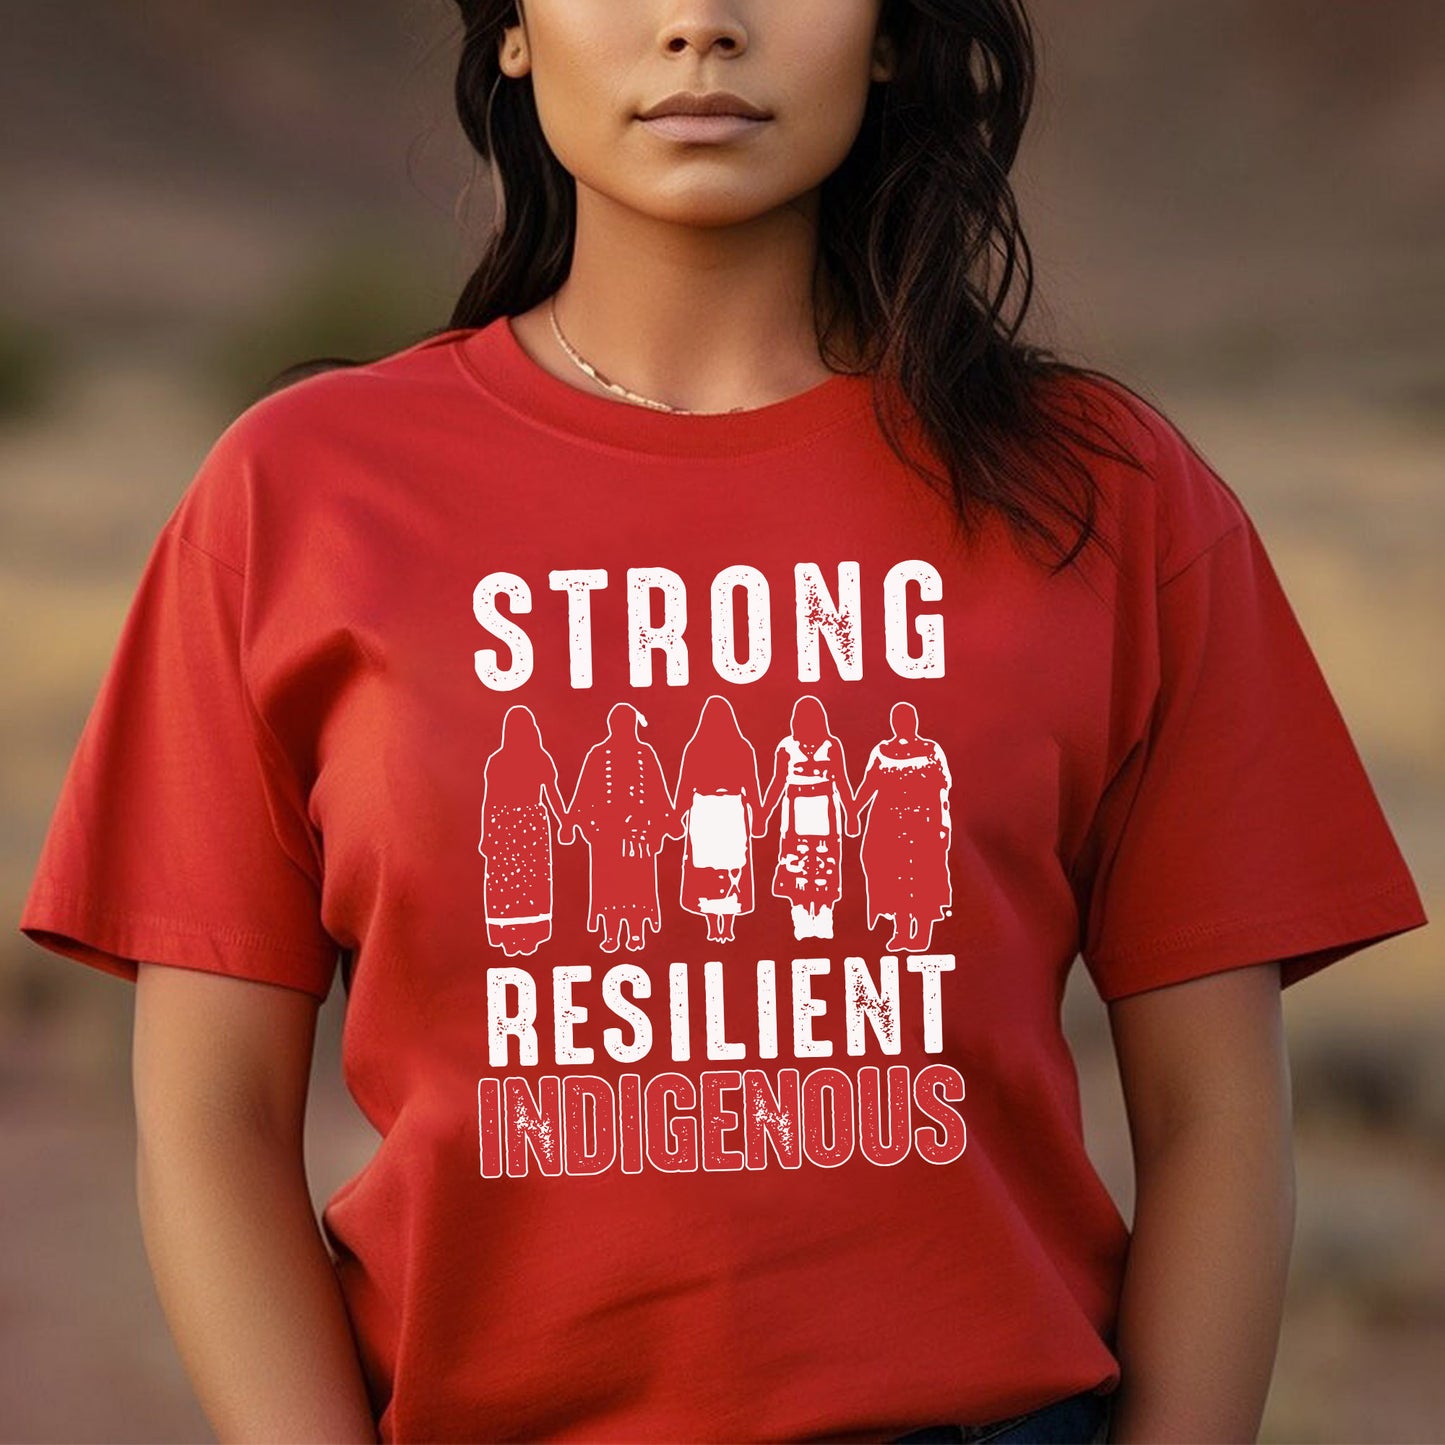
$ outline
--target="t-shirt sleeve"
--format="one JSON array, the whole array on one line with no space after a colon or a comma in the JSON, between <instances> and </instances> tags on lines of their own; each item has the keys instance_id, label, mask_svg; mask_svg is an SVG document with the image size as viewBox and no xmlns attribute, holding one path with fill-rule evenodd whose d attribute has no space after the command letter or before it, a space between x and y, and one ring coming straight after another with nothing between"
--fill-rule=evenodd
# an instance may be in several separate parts
<instances>
[{"instance_id":1,"label":"t-shirt sleeve","mask_svg":"<svg viewBox=\"0 0 1445 1445\"><path fill-rule=\"evenodd\" d=\"M20 919L20 931L47 949L134 982L139 959L296 988L326 998L339 954L320 919L318 872L292 842L304 819L281 817L296 795L258 740L258 724L244 678L241 640L247 581L242 571L184 533L189 519L207 515L235 445L230 437L216 450L153 544L102 683L68 765Z\"/></svg>"},{"instance_id":2,"label":"t-shirt sleeve","mask_svg":"<svg viewBox=\"0 0 1445 1445\"><path fill-rule=\"evenodd\" d=\"M1219 533L1164 576L1154 589L1158 682L1146 726L1109 782L1098 807L1084 852L1089 864L1084 884L1082 956L1104 1000L1244 965L1279 960L1283 987L1373 943L1425 924L1422 902L1349 732L1253 522L1233 495L1195 456L1186 462L1202 504L1195 509Z\"/></svg>"}]
</instances>

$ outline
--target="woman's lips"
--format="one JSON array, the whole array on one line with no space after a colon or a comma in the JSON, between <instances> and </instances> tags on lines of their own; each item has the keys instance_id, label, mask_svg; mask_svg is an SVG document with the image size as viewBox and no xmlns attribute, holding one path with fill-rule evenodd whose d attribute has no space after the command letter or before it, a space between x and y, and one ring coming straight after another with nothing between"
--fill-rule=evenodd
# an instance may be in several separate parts
<instances>
[{"instance_id":1,"label":"woman's lips","mask_svg":"<svg viewBox=\"0 0 1445 1445\"><path fill-rule=\"evenodd\" d=\"M657 134L673 140L712 143L732 140L766 125L767 121L734 114L701 115L697 114L672 113L641 120L642 124Z\"/></svg>"}]
</instances>

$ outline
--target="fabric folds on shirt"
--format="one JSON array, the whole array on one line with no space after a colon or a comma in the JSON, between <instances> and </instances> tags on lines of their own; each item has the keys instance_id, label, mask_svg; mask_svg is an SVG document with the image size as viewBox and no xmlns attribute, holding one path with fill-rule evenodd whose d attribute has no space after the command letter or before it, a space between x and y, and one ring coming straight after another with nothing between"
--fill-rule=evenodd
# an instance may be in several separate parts
<instances>
[{"instance_id":1,"label":"fabric folds on shirt","mask_svg":"<svg viewBox=\"0 0 1445 1445\"><path fill-rule=\"evenodd\" d=\"M1331 692L1242 503L1160 411L1102 382L1077 383L1080 413L1108 411L1143 467L1088 456L1113 546L1052 577L992 519L969 544L952 532L947 506L887 449L865 377L836 376L774 405L722 416L663 415L580 390L530 357L505 319L444 333L363 366L312 376L247 408L218 439L160 533L65 778L19 925L38 944L129 980L143 960L327 994L339 969L346 992L345 1082L382 1139L372 1160L328 1201L323 1215L383 1440L886 1438L927 1422L1001 1419L1120 1378L1112 1331L1129 1233L1084 1150L1077 1080L1059 1020L1065 979L1080 957L1104 1000L1277 959L1284 985L1426 920L1419 896Z\"/></svg>"}]
</instances>

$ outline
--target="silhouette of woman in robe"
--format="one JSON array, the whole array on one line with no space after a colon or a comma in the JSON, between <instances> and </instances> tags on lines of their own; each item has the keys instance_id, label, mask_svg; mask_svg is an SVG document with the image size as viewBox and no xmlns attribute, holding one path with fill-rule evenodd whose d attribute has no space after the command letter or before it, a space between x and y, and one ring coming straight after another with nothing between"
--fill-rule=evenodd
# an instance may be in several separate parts
<instances>
[{"instance_id":1,"label":"silhouette of woman in robe","mask_svg":"<svg viewBox=\"0 0 1445 1445\"><path fill-rule=\"evenodd\" d=\"M950 914L952 895L948 858L952 836L948 796L952 781L944 752L934 740L918 736L917 711L908 702L898 701L889 712L893 735L873 746L853 806L849 832L855 832L865 807L869 816L859 852L867 893L867 927L873 928L880 916L890 917L894 928L887 946L890 950L926 951L934 923Z\"/></svg>"},{"instance_id":2,"label":"silhouette of woman in robe","mask_svg":"<svg viewBox=\"0 0 1445 1445\"><path fill-rule=\"evenodd\" d=\"M810 694L796 700L791 715L791 732L776 747L772 777L762 804L756 836L764 836L773 811L781 803L779 857L772 881L772 894L790 900L795 937L832 937L833 910L842 893L842 841L847 808L852 796L841 742L830 734L823 704Z\"/></svg>"},{"instance_id":3,"label":"silhouette of woman in robe","mask_svg":"<svg viewBox=\"0 0 1445 1445\"><path fill-rule=\"evenodd\" d=\"M579 831L590 849L589 932L603 931L602 949L613 952L623 940L631 951L643 948L648 923L656 932L661 924L657 885L657 855L666 837L680 835L673 804L655 750L637 736L637 727L647 723L630 703L618 702L607 713L607 738L588 749L567 813L560 841L570 843Z\"/></svg>"},{"instance_id":4,"label":"silhouette of woman in robe","mask_svg":"<svg viewBox=\"0 0 1445 1445\"><path fill-rule=\"evenodd\" d=\"M500 946L507 955L530 954L551 936L553 899L552 851L548 807L560 826L564 811L555 762L543 746L535 716L527 706L514 705L504 714L501 743L484 764L484 794L478 851L484 856L483 901L489 944Z\"/></svg>"},{"instance_id":5,"label":"silhouette of woman in robe","mask_svg":"<svg viewBox=\"0 0 1445 1445\"><path fill-rule=\"evenodd\" d=\"M754 905L751 827L761 802L755 749L741 732L732 706L716 693L706 699L694 732L683 751L676 793L679 828L684 843L679 901L684 909L707 918L709 941L728 941L734 937L734 921L737 915L751 912Z\"/></svg>"}]
</instances>

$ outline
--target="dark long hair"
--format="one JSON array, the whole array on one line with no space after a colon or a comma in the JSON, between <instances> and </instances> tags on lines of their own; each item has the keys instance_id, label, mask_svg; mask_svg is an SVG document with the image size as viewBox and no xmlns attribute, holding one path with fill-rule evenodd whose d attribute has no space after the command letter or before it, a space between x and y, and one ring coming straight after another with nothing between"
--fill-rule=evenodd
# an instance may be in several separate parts
<instances>
[{"instance_id":1,"label":"dark long hair","mask_svg":"<svg viewBox=\"0 0 1445 1445\"><path fill-rule=\"evenodd\" d=\"M874 377L875 415L891 450L950 501L962 531L970 535L990 508L1007 521L1022 542L1044 549L1051 571L1068 567L1092 540L1114 553L1097 524L1100 487L1078 448L1137 468L1141 465L1111 425L1115 405L1138 395L1111 376L1019 338L1033 292L1032 262L1009 179L1034 98L1037 48L1023 0L883 0L879 26L897 47L894 79L871 85L860 130L845 161L822 184L813 290L819 352L834 370L840 334L862 343L861 369ZM569 272L575 235L575 183L544 140L530 79L504 77L497 60L501 30L519 21L519 0L456 0L464 26L454 96L464 132L490 169L495 207L492 233L446 324L424 334L476 327L529 310L557 290ZM326 358L287 368L273 387L332 364L357 364ZM903 434L916 424L942 473L911 448Z\"/></svg>"}]
</instances>

